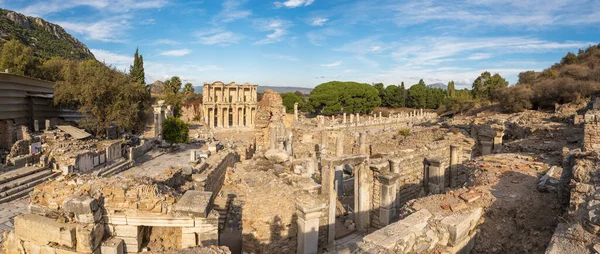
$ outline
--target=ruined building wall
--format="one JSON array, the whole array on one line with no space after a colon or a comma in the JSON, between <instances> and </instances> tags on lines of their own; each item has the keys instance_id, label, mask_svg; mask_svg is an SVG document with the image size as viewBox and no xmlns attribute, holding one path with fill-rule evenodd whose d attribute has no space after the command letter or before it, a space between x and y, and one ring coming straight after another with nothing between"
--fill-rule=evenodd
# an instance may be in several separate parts
<instances>
[{"instance_id":1,"label":"ruined building wall","mask_svg":"<svg viewBox=\"0 0 600 254\"><path fill-rule=\"evenodd\" d=\"M275 138L282 137L286 132L284 120L285 115L285 108L282 103L282 98L278 93L270 89L266 89L261 100L258 104L258 108L255 119L255 127L258 132L256 136L256 145L257 151L261 151L263 152L270 149L272 144L277 142L277 140L270 140L274 137ZM276 132L273 135L272 132Z\"/></svg>"},{"instance_id":2,"label":"ruined building wall","mask_svg":"<svg viewBox=\"0 0 600 254\"><path fill-rule=\"evenodd\" d=\"M206 160L207 167L204 166L206 169L198 174L194 175L195 180L200 184L196 189L211 192L213 193L213 198L218 194L220 190L224 183L226 173L228 168L234 167L235 163L240 161L239 155L232 153L219 153L215 155L210 157Z\"/></svg>"},{"instance_id":3,"label":"ruined building wall","mask_svg":"<svg viewBox=\"0 0 600 254\"><path fill-rule=\"evenodd\" d=\"M6 149L6 150L10 149L12 145L15 138L14 137L14 126L13 121L9 120L0 120L0 149Z\"/></svg>"},{"instance_id":4,"label":"ruined building wall","mask_svg":"<svg viewBox=\"0 0 600 254\"><path fill-rule=\"evenodd\" d=\"M584 132L583 151L600 151L600 110L590 110L585 114L584 121Z\"/></svg>"}]
</instances>

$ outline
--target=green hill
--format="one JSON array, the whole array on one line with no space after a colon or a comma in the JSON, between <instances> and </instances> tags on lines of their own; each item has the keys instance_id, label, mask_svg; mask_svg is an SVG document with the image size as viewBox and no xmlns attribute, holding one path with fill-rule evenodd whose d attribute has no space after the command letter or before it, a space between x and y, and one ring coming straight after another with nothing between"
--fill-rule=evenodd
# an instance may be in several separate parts
<instances>
[{"instance_id":1,"label":"green hill","mask_svg":"<svg viewBox=\"0 0 600 254\"><path fill-rule=\"evenodd\" d=\"M0 44L15 38L20 41L25 45L33 48L36 55L41 58L46 59L54 57L61 57L69 59L93 59L94 55L90 51L87 46L69 34L61 27L55 24L46 21L40 18L30 17L24 15L10 10L0 9Z\"/></svg>"}]
</instances>

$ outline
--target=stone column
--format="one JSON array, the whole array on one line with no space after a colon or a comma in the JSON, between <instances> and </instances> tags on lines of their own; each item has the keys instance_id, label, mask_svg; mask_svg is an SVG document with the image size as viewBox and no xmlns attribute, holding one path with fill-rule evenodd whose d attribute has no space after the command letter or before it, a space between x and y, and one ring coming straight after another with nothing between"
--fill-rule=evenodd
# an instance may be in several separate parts
<instances>
[{"instance_id":1,"label":"stone column","mask_svg":"<svg viewBox=\"0 0 600 254\"><path fill-rule=\"evenodd\" d=\"M321 182L321 195L327 198L328 202L328 224L330 225L328 228L328 244L333 243L335 238L335 217L337 200L337 196L335 192L334 185L334 168L330 165L322 165L321 174L322 179Z\"/></svg>"},{"instance_id":2,"label":"stone column","mask_svg":"<svg viewBox=\"0 0 600 254\"><path fill-rule=\"evenodd\" d=\"M400 158L394 158L389 160L389 165L391 173L395 174L399 176L400 174L400 164L402 161L402 159ZM396 184L395 187L395 192L397 195L399 188L399 184ZM396 201L396 207L400 207L400 201L398 198Z\"/></svg>"},{"instance_id":3,"label":"stone column","mask_svg":"<svg viewBox=\"0 0 600 254\"><path fill-rule=\"evenodd\" d=\"M246 123L245 124L246 127L250 127L251 126L250 119L251 112L249 111L251 111L250 107L246 106L245 107L245 115L244 115Z\"/></svg>"},{"instance_id":4,"label":"stone column","mask_svg":"<svg viewBox=\"0 0 600 254\"><path fill-rule=\"evenodd\" d=\"M344 138L343 133L340 133L336 138L336 157L340 157L343 156L344 152Z\"/></svg>"},{"instance_id":5,"label":"stone column","mask_svg":"<svg viewBox=\"0 0 600 254\"><path fill-rule=\"evenodd\" d=\"M237 105L231 107L232 113L232 121L233 127L237 128L239 126L238 124L238 120L237 113L238 115ZM235 96L234 94L233 100L236 100Z\"/></svg>"},{"instance_id":6,"label":"stone column","mask_svg":"<svg viewBox=\"0 0 600 254\"><path fill-rule=\"evenodd\" d=\"M392 220L396 217L396 182L399 177L398 174L392 173L380 175L379 180L381 184L381 192L380 215L379 214L380 222L381 227L389 225Z\"/></svg>"},{"instance_id":7,"label":"stone column","mask_svg":"<svg viewBox=\"0 0 600 254\"><path fill-rule=\"evenodd\" d=\"M314 175L315 171L316 160L315 162L316 157L309 157L306 162L306 170L307 174L311 177Z\"/></svg>"},{"instance_id":8,"label":"stone column","mask_svg":"<svg viewBox=\"0 0 600 254\"><path fill-rule=\"evenodd\" d=\"M299 119L298 112L298 104L296 101L294 104L294 119L297 121Z\"/></svg>"},{"instance_id":9,"label":"stone column","mask_svg":"<svg viewBox=\"0 0 600 254\"><path fill-rule=\"evenodd\" d=\"M366 133L362 132L360 133L359 134L359 153L365 155L369 155Z\"/></svg>"},{"instance_id":10,"label":"stone column","mask_svg":"<svg viewBox=\"0 0 600 254\"><path fill-rule=\"evenodd\" d=\"M358 113L356 113L356 122L357 124L360 123L360 114Z\"/></svg>"},{"instance_id":11,"label":"stone column","mask_svg":"<svg viewBox=\"0 0 600 254\"><path fill-rule=\"evenodd\" d=\"M197 150L192 149L191 151L190 149L190 162L196 162L196 156Z\"/></svg>"},{"instance_id":12,"label":"stone column","mask_svg":"<svg viewBox=\"0 0 600 254\"><path fill-rule=\"evenodd\" d=\"M350 124L353 124L354 122L354 114L350 114Z\"/></svg>"},{"instance_id":13,"label":"stone column","mask_svg":"<svg viewBox=\"0 0 600 254\"><path fill-rule=\"evenodd\" d=\"M444 172L445 172L443 163L438 159L426 159L427 163L426 167L427 167L428 188L430 194L437 194L444 193L444 186L445 188L444 179Z\"/></svg>"},{"instance_id":14,"label":"stone column","mask_svg":"<svg viewBox=\"0 0 600 254\"><path fill-rule=\"evenodd\" d=\"M382 112L379 112L379 120L383 120Z\"/></svg>"},{"instance_id":15,"label":"stone column","mask_svg":"<svg viewBox=\"0 0 600 254\"><path fill-rule=\"evenodd\" d=\"M214 118L215 120L215 109L211 107L209 111L209 125L211 129L215 127Z\"/></svg>"},{"instance_id":16,"label":"stone column","mask_svg":"<svg viewBox=\"0 0 600 254\"><path fill-rule=\"evenodd\" d=\"M493 140L493 153L500 153L502 150L502 144L503 140L504 130L499 128L500 129L496 129L496 134Z\"/></svg>"},{"instance_id":17,"label":"stone column","mask_svg":"<svg viewBox=\"0 0 600 254\"><path fill-rule=\"evenodd\" d=\"M453 187L457 187L458 183L458 174L460 146L455 144L454 144L450 146L450 187L455 188Z\"/></svg>"},{"instance_id":18,"label":"stone column","mask_svg":"<svg viewBox=\"0 0 600 254\"><path fill-rule=\"evenodd\" d=\"M344 111L343 116L343 122L341 123L346 124L347 122L346 113Z\"/></svg>"},{"instance_id":19,"label":"stone column","mask_svg":"<svg viewBox=\"0 0 600 254\"><path fill-rule=\"evenodd\" d=\"M154 137L160 139L161 139L162 133L162 126L163 118L162 105L154 105Z\"/></svg>"},{"instance_id":20,"label":"stone column","mask_svg":"<svg viewBox=\"0 0 600 254\"><path fill-rule=\"evenodd\" d=\"M493 140L481 140L480 141L482 148L482 155L488 155L492 153Z\"/></svg>"},{"instance_id":21,"label":"stone column","mask_svg":"<svg viewBox=\"0 0 600 254\"><path fill-rule=\"evenodd\" d=\"M230 106L226 106L224 109L225 115L224 119L225 121L225 128L229 128L231 127L230 124Z\"/></svg>"},{"instance_id":22,"label":"stone column","mask_svg":"<svg viewBox=\"0 0 600 254\"><path fill-rule=\"evenodd\" d=\"M320 122L322 126L325 126L325 116L320 116Z\"/></svg>"},{"instance_id":23,"label":"stone column","mask_svg":"<svg viewBox=\"0 0 600 254\"><path fill-rule=\"evenodd\" d=\"M220 128L224 127L223 126L222 123L223 125L223 112L222 107L217 105L216 108L217 106L217 126L215 127Z\"/></svg>"},{"instance_id":24,"label":"stone column","mask_svg":"<svg viewBox=\"0 0 600 254\"><path fill-rule=\"evenodd\" d=\"M49 119L46 119L45 122L45 129L46 131L50 131L51 129L51 123Z\"/></svg>"},{"instance_id":25,"label":"stone column","mask_svg":"<svg viewBox=\"0 0 600 254\"><path fill-rule=\"evenodd\" d=\"M370 216L369 216L371 200L370 199L371 194L370 192L371 188L370 187L372 183L369 179L369 174L370 168L363 164L356 166L357 172L355 175L355 187L354 185L355 193L355 223L359 232L366 232L369 227Z\"/></svg>"},{"instance_id":26,"label":"stone column","mask_svg":"<svg viewBox=\"0 0 600 254\"><path fill-rule=\"evenodd\" d=\"M315 254L318 252L319 228L319 219L322 213L322 211L326 206L326 204L304 204L296 203L296 209L298 230L297 241L298 244L296 253L301 254Z\"/></svg>"},{"instance_id":27,"label":"stone column","mask_svg":"<svg viewBox=\"0 0 600 254\"><path fill-rule=\"evenodd\" d=\"M39 124L38 120L34 120L34 130L35 132L39 132L40 128L39 129Z\"/></svg>"}]
</instances>

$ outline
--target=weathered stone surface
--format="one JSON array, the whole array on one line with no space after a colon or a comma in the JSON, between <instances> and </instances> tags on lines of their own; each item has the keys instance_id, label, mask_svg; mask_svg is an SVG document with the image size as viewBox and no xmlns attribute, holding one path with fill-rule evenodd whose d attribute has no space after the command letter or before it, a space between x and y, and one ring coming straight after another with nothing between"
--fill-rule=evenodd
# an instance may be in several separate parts
<instances>
[{"instance_id":1,"label":"weathered stone surface","mask_svg":"<svg viewBox=\"0 0 600 254\"><path fill-rule=\"evenodd\" d=\"M432 215L427 209L423 209L410 215L401 221L391 224L368 235L363 238L363 241L382 247L385 249L391 250L398 244L404 247L404 253L409 251L416 236L421 235L422 232L427 225L429 219Z\"/></svg>"},{"instance_id":2,"label":"weathered stone surface","mask_svg":"<svg viewBox=\"0 0 600 254\"><path fill-rule=\"evenodd\" d=\"M210 209L209 205L212 194L211 192L195 191L189 189L182 197L174 206L174 211L178 214L191 216L206 217Z\"/></svg>"},{"instance_id":3,"label":"weathered stone surface","mask_svg":"<svg viewBox=\"0 0 600 254\"><path fill-rule=\"evenodd\" d=\"M124 253L123 248L123 240L118 238L112 238L102 243L101 249L101 253L104 254L122 254Z\"/></svg>"},{"instance_id":4,"label":"weathered stone surface","mask_svg":"<svg viewBox=\"0 0 600 254\"><path fill-rule=\"evenodd\" d=\"M76 237L77 243L76 248L77 252L82 253L91 253L95 251L99 246L101 242L105 232L103 224L89 224L85 225L78 225L76 229Z\"/></svg>"},{"instance_id":5,"label":"weathered stone surface","mask_svg":"<svg viewBox=\"0 0 600 254\"><path fill-rule=\"evenodd\" d=\"M476 226L478 221L482 214L482 208L477 208L469 213L459 214L454 214L447 217L442 220L441 223L448 231L450 235L449 243L453 246L457 246L465 237L469 235L470 230Z\"/></svg>"},{"instance_id":6,"label":"weathered stone surface","mask_svg":"<svg viewBox=\"0 0 600 254\"><path fill-rule=\"evenodd\" d=\"M48 218L33 214L27 214L25 215L21 215L14 218L15 232L20 239L27 240L40 245L45 245L50 243L54 243L69 247L74 247L76 242L75 225L62 223L57 222L53 219Z\"/></svg>"},{"instance_id":7,"label":"weathered stone surface","mask_svg":"<svg viewBox=\"0 0 600 254\"><path fill-rule=\"evenodd\" d=\"M120 225L115 225L113 229L114 231L114 235L120 237L138 237L141 233L142 229L140 226Z\"/></svg>"},{"instance_id":8,"label":"weathered stone surface","mask_svg":"<svg viewBox=\"0 0 600 254\"><path fill-rule=\"evenodd\" d=\"M289 156L285 151L281 150L274 149L270 149L265 153L265 157L269 160L276 163L282 163L288 160L289 160Z\"/></svg>"}]
</instances>

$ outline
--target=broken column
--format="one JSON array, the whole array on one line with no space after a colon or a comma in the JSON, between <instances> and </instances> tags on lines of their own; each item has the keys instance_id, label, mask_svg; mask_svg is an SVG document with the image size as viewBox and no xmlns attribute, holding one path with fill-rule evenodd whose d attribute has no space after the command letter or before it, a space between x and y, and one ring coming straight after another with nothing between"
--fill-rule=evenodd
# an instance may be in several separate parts
<instances>
[{"instance_id":1,"label":"broken column","mask_svg":"<svg viewBox=\"0 0 600 254\"><path fill-rule=\"evenodd\" d=\"M491 138L487 138L483 139L481 135L480 137L481 140L480 140L482 155L488 155L492 153L493 142Z\"/></svg>"},{"instance_id":2,"label":"broken column","mask_svg":"<svg viewBox=\"0 0 600 254\"><path fill-rule=\"evenodd\" d=\"M301 254L312 254L318 252L319 228L319 219L321 215L322 211L326 206L325 204L318 204L314 205L304 204L296 204L297 211L296 213L298 217L297 220L298 229L297 244L297 249L296 253Z\"/></svg>"},{"instance_id":3,"label":"broken column","mask_svg":"<svg viewBox=\"0 0 600 254\"><path fill-rule=\"evenodd\" d=\"M196 162L196 156L197 150L192 149L191 151L190 149L190 162Z\"/></svg>"},{"instance_id":4,"label":"broken column","mask_svg":"<svg viewBox=\"0 0 600 254\"><path fill-rule=\"evenodd\" d=\"M369 155L368 146L367 142L366 133L362 132L360 133L359 134L359 152L360 154Z\"/></svg>"},{"instance_id":5,"label":"broken column","mask_svg":"<svg viewBox=\"0 0 600 254\"><path fill-rule=\"evenodd\" d=\"M360 123L360 114L358 113L356 113L356 122L357 124Z\"/></svg>"},{"instance_id":6,"label":"broken column","mask_svg":"<svg viewBox=\"0 0 600 254\"><path fill-rule=\"evenodd\" d=\"M347 122L346 113L344 111L343 116L343 122L341 123L346 124Z\"/></svg>"},{"instance_id":7,"label":"broken column","mask_svg":"<svg viewBox=\"0 0 600 254\"><path fill-rule=\"evenodd\" d=\"M495 127L496 134L494 138L493 139L493 153L500 153L502 150L502 145L504 133L504 130L503 125L502 127L496 128Z\"/></svg>"},{"instance_id":8,"label":"broken column","mask_svg":"<svg viewBox=\"0 0 600 254\"><path fill-rule=\"evenodd\" d=\"M454 144L450 146L450 187L455 188L453 187L457 187L458 183L458 176L459 158L460 146L455 144Z\"/></svg>"},{"instance_id":9,"label":"broken column","mask_svg":"<svg viewBox=\"0 0 600 254\"><path fill-rule=\"evenodd\" d=\"M39 132L40 131L39 124L38 120L34 120L34 130L35 132Z\"/></svg>"},{"instance_id":10,"label":"broken column","mask_svg":"<svg viewBox=\"0 0 600 254\"><path fill-rule=\"evenodd\" d=\"M353 124L354 122L354 114L350 114L350 124Z\"/></svg>"},{"instance_id":11,"label":"broken column","mask_svg":"<svg viewBox=\"0 0 600 254\"><path fill-rule=\"evenodd\" d=\"M427 172L426 176L427 180L427 187L430 194L439 194L444 192L444 168L443 164L440 160L436 158L426 159L425 168L426 166L425 172Z\"/></svg>"},{"instance_id":12,"label":"broken column","mask_svg":"<svg viewBox=\"0 0 600 254\"><path fill-rule=\"evenodd\" d=\"M45 122L45 129L46 131L50 131L51 129L51 123L49 119L46 119Z\"/></svg>"},{"instance_id":13,"label":"broken column","mask_svg":"<svg viewBox=\"0 0 600 254\"><path fill-rule=\"evenodd\" d=\"M157 105L153 105L154 113L154 138L161 139L162 139L162 124L164 120L164 112L165 108L163 99L160 102L159 100Z\"/></svg>"},{"instance_id":14,"label":"broken column","mask_svg":"<svg viewBox=\"0 0 600 254\"><path fill-rule=\"evenodd\" d=\"M392 173L387 174L379 175L379 180L381 184L381 202L379 219L381 227L389 225L391 221L395 218L396 214L396 210L395 206L396 202L396 182L399 176L398 174Z\"/></svg>"}]
</instances>

